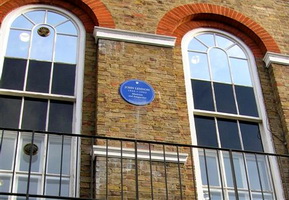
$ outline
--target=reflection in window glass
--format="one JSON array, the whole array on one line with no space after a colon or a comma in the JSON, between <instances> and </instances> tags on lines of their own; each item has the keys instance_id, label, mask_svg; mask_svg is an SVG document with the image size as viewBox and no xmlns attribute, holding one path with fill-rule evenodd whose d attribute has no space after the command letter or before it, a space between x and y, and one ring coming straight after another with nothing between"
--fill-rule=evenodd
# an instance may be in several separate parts
<instances>
[{"instance_id":1,"label":"reflection in window glass","mask_svg":"<svg viewBox=\"0 0 289 200\"><path fill-rule=\"evenodd\" d=\"M234 83L238 85L251 86L252 86L252 84L249 70L248 61L246 60L231 58L230 59L231 69L233 80Z\"/></svg>"},{"instance_id":2,"label":"reflection in window glass","mask_svg":"<svg viewBox=\"0 0 289 200\"><path fill-rule=\"evenodd\" d=\"M228 50L227 52L229 56L240 58L246 58L246 56L243 51L239 46L236 45L231 48L229 49Z\"/></svg>"},{"instance_id":3,"label":"reflection in window glass","mask_svg":"<svg viewBox=\"0 0 289 200\"><path fill-rule=\"evenodd\" d=\"M45 11L40 11L36 10L38 11L32 11L25 13L26 16L36 24L44 23Z\"/></svg>"},{"instance_id":4,"label":"reflection in window glass","mask_svg":"<svg viewBox=\"0 0 289 200\"><path fill-rule=\"evenodd\" d=\"M201 34L203 35L199 35L195 38L197 38L208 47L210 47L215 46L214 37L214 35L212 34Z\"/></svg>"},{"instance_id":5,"label":"reflection in window glass","mask_svg":"<svg viewBox=\"0 0 289 200\"><path fill-rule=\"evenodd\" d=\"M202 53L189 52L189 60L190 66L191 78L195 79L210 80L209 68L208 67L207 55Z\"/></svg>"},{"instance_id":6,"label":"reflection in window glass","mask_svg":"<svg viewBox=\"0 0 289 200\"><path fill-rule=\"evenodd\" d=\"M189 51L190 49L192 50L206 52L208 48L203 44L201 42L194 38L195 39L192 39L188 46Z\"/></svg>"},{"instance_id":7,"label":"reflection in window glass","mask_svg":"<svg viewBox=\"0 0 289 200\"><path fill-rule=\"evenodd\" d=\"M57 40L55 52L55 62L67 63L74 64L76 63L77 42L77 37L60 35L57 35Z\"/></svg>"},{"instance_id":8,"label":"reflection in window glass","mask_svg":"<svg viewBox=\"0 0 289 200\"><path fill-rule=\"evenodd\" d=\"M71 21L68 21L64 23L59 25L60 26L56 26L57 33L62 33L74 35L77 35L77 31L74 25Z\"/></svg>"},{"instance_id":9,"label":"reflection in window glass","mask_svg":"<svg viewBox=\"0 0 289 200\"><path fill-rule=\"evenodd\" d=\"M48 11L47 14L47 24L51 24L53 26L57 25L61 23L62 23L67 20L67 18L57 13Z\"/></svg>"},{"instance_id":10,"label":"reflection in window glass","mask_svg":"<svg viewBox=\"0 0 289 200\"><path fill-rule=\"evenodd\" d=\"M16 30L10 30L8 41L8 45L6 51L6 57L21 58L27 58L28 56L29 44L30 46L31 33L30 31Z\"/></svg>"},{"instance_id":11,"label":"reflection in window glass","mask_svg":"<svg viewBox=\"0 0 289 200\"><path fill-rule=\"evenodd\" d=\"M231 79L230 74L229 65L226 53L222 50L215 48L214 48L210 50L209 55L212 73L212 79L215 81L225 83L231 83Z\"/></svg>"},{"instance_id":12,"label":"reflection in window glass","mask_svg":"<svg viewBox=\"0 0 289 200\"><path fill-rule=\"evenodd\" d=\"M11 27L16 28L28 29L32 29L34 25L32 22L27 19L28 18L23 15L21 15L15 19L11 26Z\"/></svg>"},{"instance_id":13,"label":"reflection in window glass","mask_svg":"<svg viewBox=\"0 0 289 200\"><path fill-rule=\"evenodd\" d=\"M1 174L0 175L0 182L1 180L0 192L10 192L10 191L11 175ZM2 196L1 195L0 198L1 200L4 199L6 198L2 198ZM7 197L6 199L8 199Z\"/></svg>"},{"instance_id":14,"label":"reflection in window glass","mask_svg":"<svg viewBox=\"0 0 289 200\"><path fill-rule=\"evenodd\" d=\"M234 44L232 41L224 37L217 35L216 38L216 44L217 46L223 48L221 49L225 49L229 47Z\"/></svg>"},{"instance_id":15,"label":"reflection in window glass","mask_svg":"<svg viewBox=\"0 0 289 200\"><path fill-rule=\"evenodd\" d=\"M40 194L40 191L39 184L41 180L40 177L35 176L31 176L30 179L29 194ZM22 193L26 194L27 190L28 177L26 176L19 175L18 177L17 175L17 193ZM25 197L24 199L26 199ZM31 199L30 197L29 199Z\"/></svg>"},{"instance_id":16,"label":"reflection in window glass","mask_svg":"<svg viewBox=\"0 0 289 200\"><path fill-rule=\"evenodd\" d=\"M3 142L2 144L0 156L0 169L3 170L12 170L14 156L15 154L15 150L16 134L15 132L5 131L4 134ZM0 190L1 192L1 188L0 186ZM1 141L1 136L0 139ZM0 176L1 178L1 174Z\"/></svg>"},{"instance_id":17,"label":"reflection in window glass","mask_svg":"<svg viewBox=\"0 0 289 200\"><path fill-rule=\"evenodd\" d=\"M46 195L50 195L57 196L59 195L59 191L60 181L59 177L50 177L52 178L48 178L46 182L46 186L45 191L46 189ZM60 197L61 196L68 196L69 194L69 179L66 179L62 178L61 183Z\"/></svg>"}]
</instances>

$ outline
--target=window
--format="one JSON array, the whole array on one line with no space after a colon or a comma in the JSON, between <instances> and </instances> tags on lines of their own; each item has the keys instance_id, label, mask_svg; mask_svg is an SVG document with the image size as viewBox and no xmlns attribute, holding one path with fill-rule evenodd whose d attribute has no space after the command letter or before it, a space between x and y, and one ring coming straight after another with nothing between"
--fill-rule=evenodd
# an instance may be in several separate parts
<instances>
[{"instance_id":1,"label":"window","mask_svg":"<svg viewBox=\"0 0 289 200\"><path fill-rule=\"evenodd\" d=\"M2 46L3 46L0 69L0 127L35 131L34 133L21 131L5 131L0 134L3 141L0 157L0 178L6 187L0 187L1 192L11 192L26 193L26 188L28 175L29 157L25 152L25 146L33 142L38 148L38 153L32 157L30 190L31 194L59 195L64 196L75 195L74 187L76 174L75 169L76 142L70 136L44 135L36 131L48 131L53 132L76 133L80 132L83 68L84 30L79 20L66 11L48 6L27 6L12 12L4 21L2 27ZM59 186L61 180L61 189Z\"/></svg>"},{"instance_id":2,"label":"window","mask_svg":"<svg viewBox=\"0 0 289 200\"><path fill-rule=\"evenodd\" d=\"M186 34L183 39L182 43L185 77L189 112L193 142L195 144L206 147L212 147L217 149L200 149L196 154L198 158L196 164L198 166L200 184L199 199L225 199L232 200L238 195L239 199L275 199L272 174L269 172L268 159L264 156L255 154L226 151L218 151L217 148L222 148L236 150L263 152L265 147L269 152L273 149L263 144L268 136L264 127L266 123L266 117L263 111L264 107L260 93L260 88L255 67L253 61L251 53L243 43L233 36L227 33L213 29L197 29ZM232 174L236 177L233 179Z\"/></svg>"}]
</instances>

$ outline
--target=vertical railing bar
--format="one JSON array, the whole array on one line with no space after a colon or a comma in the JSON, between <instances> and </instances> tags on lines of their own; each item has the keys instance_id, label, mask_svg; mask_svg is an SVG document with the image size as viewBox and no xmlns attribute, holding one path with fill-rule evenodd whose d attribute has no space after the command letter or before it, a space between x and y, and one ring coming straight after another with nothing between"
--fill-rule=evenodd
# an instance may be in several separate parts
<instances>
[{"instance_id":1,"label":"vertical railing bar","mask_svg":"<svg viewBox=\"0 0 289 200\"><path fill-rule=\"evenodd\" d=\"M150 169L150 175L151 189L151 199L153 200L154 199L153 188L153 182L152 169L152 165L151 150L151 143L149 143L149 155Z\"/></svg>"},{"instance_id":2,"label":"vertical railing bar","mask_svg":"<svg viewBox=\"0 0 289 200\"><path fill-rule=\"evenodd\" d=\"M273 178L272 169L270 159L268 155L266 155L267 160L268 162L271 179L271 183L272 181L273 188L275 199L277 199L276 188Z\"/></svg>"},{"instance_id":3,"label":"vertical railing bar","mask_svg":"<svg viewBox=\"0 0 289 200\"><path fill-rule=\"evenodd\" d=\"M47 134L46 149L46 156L45 160L44 173L44 180L43 191L43 195L45 194L46 190L46 178L47 172L48 158L48 151L49 147L48 149L49 143L49 136L51 135Z\"/></svg>"},{"instance_id":4,"label":"vertical railing bar","mask_svg":"<svg viewBox=\"0 0 289 200\"><path fill-rule=\"evenodd\" d=\"M16 141L16 145L14 157L13 171L12 176L11 191L10 189L11 193L13 192L14 184L15 173L16 167L16 162L18 149L19 135L19 131L17 131Z\"/></svg>"},{"instance_id":5,"label":"vertical railing bar","mask_svg":"<svg viewBox=\"0 0 289 200\"><path fill-rule=\"evenodd\" d=\"M106 139L106 199L108 199L108 176L109 178L108 173L108 139Z\"/></svg>"},{"instance_id":6,"label":"vertical railing bar","mask_svg":"<svg viewBox=\"0 0 289 200\"><path fill-rule=\"evenodd\" d=\"M175 146L177 147L177 155L178 169L179 177L180 191L180 195L181 199L183 199L182 190L182 185L181 172L180 167L179 152L179 146Z\"/></svg>"},{"instance_id":7,"label":"vertical railing bar","mask_svg":"<svg viewBox=\"0 0 289 200\"><path fill-rule=\"evenodd\" d=\"M121 139L120 143L121 153L121 159L120 157L121 161L121 200L125 199L124 198L123 189L123 142Z\"/></svg>"},{"instance_id":8,"label":"vertical railing bar","mask_svg":"<svg viewBox=\"0 0 289 200\"><path fill-rule=\"evenodd\" d=\"M284 176L285 172L284 174L284 169L282 163L282 157L277 157L277 158L281 172L281 174L280 172L282 180L283 186L284 187L285 185L285 190L286 190L285 194L288 200L289 196L288 191L288 187L286 179Z\"/></svg>"},{"instance_id":9,"label":"vertical railing bar","mask_svg":"<svg viewBox=\"0 0 289 200\"><path fill-rule=\"evenodd\" d=\"M1 155L1 151L4 138L4 128L2 131L0 145L0 153Z\"/></svg>"},{"instance_id":10,"label":"vertical railing bar","mask_svg":"<svg viewBox=\"0 0 289 200\"><path fill-rule=\"evenodd\" d=\"M192 174L193 179L194 189L195 200L197 200L197 194L196 183L196 179L194 169L193 154L192 148L190 147L191 160Z\"/></svg>"},{"instance_id":11,"label":"vertical railing bar","mask_svg":"<svg viewBox=\"0 0 289 200\"><path fill-rule=\"evenodd\" d=\"M247 166L246 163L246 158L244 153L242 153L243 160L245 171L246 179L248 187L249 196L250 200L252 199L251 188L249 179Z\"/></svg>"},{"instance_id":12,"label":"vertical railing bar","mask_svg":"<svg viewBox=\"0 0 289 200\"><path fill-rule=\"evenodd\" d=\"M93 165L94 167L94 156L91 156L90 165L90 198L93 198L94 189L93 184L94 168ZM91 150L91 154L93 155L93 149L94 139L92 136L90 142L91 148L90 146Z\"/></svg>"},{"instance_id":13,"label":"vertical railing bar","mask_svg":"<svg viewBox=\"0 0 289 200\"><path fill-rule=\"evenodd\" d=\"M265 200L264 193L262 185L261 174L260 176L260 171L259 167L257 154L255 152L254 156L255 154L255 159L257 167L257 169L259 180L260 186L262 197L263 200Z\"/></svg>"},{"instance_id":14,"label":"vertical railing bar","mask_svg":"<svg viewBox=\"0 0 289 200\"><path fill-rule=\"evenodd\" d=\"M165 145L163 145L163 154L164 168L165 176L164 174L165 178L165 183L166 195L166 199L168 199L168 188L167 177L166 162L166 154Z\"/></svg>"},{"instance_id":15,"label":"vertical railing bar","mask_svg":"<svg viewBox=\"0 0 289 200\"><path fill-rule=\"evenodd\" d=\"M209 178L208 169L207 162L206 149L203 148L204 157L205 165L206 176L208 188L208 193L209 199L211 199L211 195L210 186Z\"/></svg>"},{"instance_id":16,"label":"vertical railing bar","mask_svg":"<svg viewBox=\"0 0 289 200\"><path fill-rule=\"evenodd\" d=\"M60 170L60 177L59 192L59 196L61 196L62 181L62 176L63 168L62 170L63 166L63 160L64 146L64 135L62 135L62 140L61 151L61 155Z\"/></svg>"},{"instance_id":17,"label":"vertical railing bar","mask_svg":"<svg viewBox=\"0 0 289 200\"><path fill-rule=\"evenodd\" d=\"M236 200L239 200L239 196L238 192L237 183L235 169L233 159L233 154L232 150L229 150L230 160L230 162L232 170L232 174L234 187Z\"/></svg>"},{"instance_id":18,"label":"vertical railing bar","mask_svg":"<svg viewBox=\"0 0 289 200\"><path fill-rule=\"evenodd\" d=\"M29 163L28 176L27 185L26 196L26 200L29 200L29 196L30 182L31 175L32 163L32 158L34 139L34 133L35 135L34 131L32 132L31 145L29 157L30 157Z\"/></svg>"},{"instance_id":19,"label":"vertical railing bar","mask_svg":"<svg viewBox=\"0 0 289 200\"><path fill-rule=\"evenodd\" d=\"M79 138L81 137L77 136L76 139L76 147L77 145L76 154L76 160L75 165L76 163L75 172L75 184L74 193L74 197L77 197L77 193L78 185L77 187L78 179L78 165L79 149Z\"/></svg>"},{"instance_id":20,"label":"vertical railing bar","mask_svg":"<svg viewBox=\"0 0 289 200\"><path fill-rule=\"evenodd\" d=\"M135 140L135 177L136 175L135 180L135 182L136 186L135 184L136 190L136 200L140 199L139 198L139 194L138 181L138 162L137 153L138 155L137 148L137 140Z\"/></svg>"},{"instance_id":21,"label":"vertical railing bar","mask_svg":"<svg viewBox=\"0 0 289 200\"><path fill-rule=\"evenodd\" d=\"M221 162L219 152L220 151L216 150L217 151L218 165L220 173L221 188L222 192L223 198L225 198L224 187L223 179L221 167L220 160Z\"/></svg>"}]
</instances>

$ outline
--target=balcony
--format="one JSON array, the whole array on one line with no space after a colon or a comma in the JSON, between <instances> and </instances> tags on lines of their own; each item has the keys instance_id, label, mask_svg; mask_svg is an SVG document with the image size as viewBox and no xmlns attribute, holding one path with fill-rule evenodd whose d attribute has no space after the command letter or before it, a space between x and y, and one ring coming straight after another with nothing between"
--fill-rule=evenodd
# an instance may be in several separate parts
<instances>
[{"instance_id":1,"label":"balcony","mask_svg":"<svg viewBox=\"0 0 289 200\"><path fill-rule=\"evenodd\" d=\"M0 199L28 199L32 200L57 199L143 199L237 199L261 199L265 200L274 199L278 200L289 199L288 192L289 168L289 156L265 153L212 148L189 145L107 137L45 132L35 132L27 130L7 129L0 129Z\"/></svg>"}]
</instances>

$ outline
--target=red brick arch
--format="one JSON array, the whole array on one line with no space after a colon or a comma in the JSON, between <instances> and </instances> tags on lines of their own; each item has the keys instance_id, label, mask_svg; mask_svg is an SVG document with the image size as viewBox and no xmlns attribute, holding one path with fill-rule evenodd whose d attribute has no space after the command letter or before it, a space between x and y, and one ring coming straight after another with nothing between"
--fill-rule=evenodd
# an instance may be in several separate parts
<instances>
[{"instance_id":1,"label":"red brick arch","mask_svg":"<svg viewBox=\"0 0 289 200\"><path fill-rule=\"evenodd\" d=\"M104 4L99 0L60 0L0 0L0 23L8 13L14 9L25 5L34 4L40 4L51 5L63 8L75 14L82 22L87 32L92 32L95 25L99 26L111 28L115 28L115 24L112 17L110 13Z\"/></svg>"},{"instance_id":2,"label":"red brick arch","mask_svg":"<svg viewBox=\"0 0 289 200\"><path fill-rule=\"evenodd\" d=\"M228 8L220 6L209 4L200 3L198 4L189 4L177 7L171 10L163 16L159 23L157 27L156 33L165 35L176 36L177 38L177 44L180 44L182 37L189 31L195 28L204 27L208 27L220 29L231 33L235 35L244 41L251 49L256 57L263 57L267 51L278 53L280 53L280 50L276 43L270 34L256 22L240 13Z\"/></svg>"}]
</instances>

